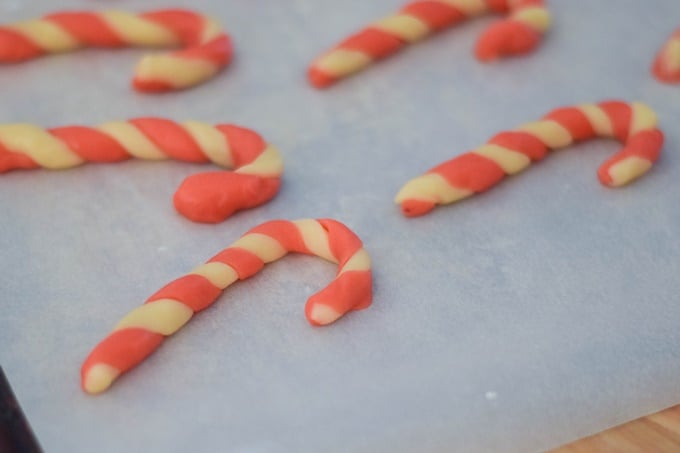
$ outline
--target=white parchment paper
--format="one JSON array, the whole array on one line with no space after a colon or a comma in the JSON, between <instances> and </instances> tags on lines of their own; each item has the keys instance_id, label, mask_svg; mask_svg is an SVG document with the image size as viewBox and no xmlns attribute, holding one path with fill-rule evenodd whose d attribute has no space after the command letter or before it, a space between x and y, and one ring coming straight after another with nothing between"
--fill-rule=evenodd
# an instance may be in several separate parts
<instances>
[{"instance_id":1,"label":"white parchment paper","mask_svg":"<svg viewBox=\"0 0 680 453\"><path fill-rule=\"evenodd\" d=\"M551 0L555 26L535 55L484 65L472 58L473 42L492 18L469 22L428 40L325 92L309 88L303 75L310 60L346 34L400 6L401 0L303 1L174 0L173 4L211 13L232 33L237 53L234 65L212 82L183 93L155 96L135 94L128 86L140 50L86 51L0 67L0 123L26 121L45 126L88 124L148 115L238 124L254 128L281 149L286 165L283 188L275 201L216 225L194 225L174 212L170 198L183 177L209 167L176 163L133 162L111 165L91 165L67 171L23 171L0 175L0 361L42 445L50 452L193 451L254 452L315 451L538 451L680 402L680 157L680 88L657 83L648 72L655 53L680 22L678 0ZM121 317L162 286L203 262L255 225L273 218L334 217L357 231L373 257L375 275L375 305L325 328L310 328L303 316L304 299L330 281L336 269L312 257L292 256L271 265L253 279L239 283L102 396L89 397L79 389L79 367L89 351ZM667 139L662 157L651 173L629 187L613 190L599 185L594 171L620 144L594 140L557 153L487 193L416 219L404 219L391 199L404 182L440 162L483 143L495 133L536 119L556 107L615 98L645 101L657 111ZM61 9L122 9L141 11L170 6L165 0L0 1L1 22L13 22Z\"/></svg>"}]
</instances>

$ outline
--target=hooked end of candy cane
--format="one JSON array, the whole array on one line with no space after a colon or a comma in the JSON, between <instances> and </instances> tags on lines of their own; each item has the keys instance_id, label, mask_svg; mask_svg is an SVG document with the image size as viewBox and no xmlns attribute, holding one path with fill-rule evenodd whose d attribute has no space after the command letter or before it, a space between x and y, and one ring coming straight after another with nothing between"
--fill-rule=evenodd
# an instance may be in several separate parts
<instances>
[{"instance_id":1,"label":"hooked end of candy cane","mask_svg":"<svg viewBox=\"0 0 680 453\"><path fill-rule=\"evenodd\" d=\"M621 187L633 181L649 171L652 165L651 161L635 156L629 156L610 165L604 164L598 172L598 177L602 184L611 187Z\"/></svg>"},{"instance_id":2,"label":"hooked end of candy cane","mask_svg":"<svg viewBox=\"0 0 680 453\"><path fill-rule=\"evenodd\" d=\"M655 128L642 130L632 135L627 142L625 148L603 163L598 172L598 177L603 185L614 187L619 187L627 184L640 177L650 170L654 162L659 158L664 141L664 134L659 130Z\"/></svg>"},{"instance_id":3,"label":"hooked end of candy cane","mask_svg":"<svg viewBox=\"0 0 680 453\"><path fill-rule=\"evenodd\" d=\"M280 178L265 178L257 176L222 171L220 172L210 172L193 175L186 178L180 186L174 196L174 204L176 209L186 217L193 221L203 223L218 223L225 220L237 211L258 206L268 201L276 195L280 186Z\"/></svg>"},{"instance_id":4,"label":"hooked end of candy cane","mask_svg":"<svg viewBox=\"0 0 680 453\"><path fill-rule=\"evenodd\" d=\"M92 366L87 369L82 371L81 384L84 391L90 394L96 394L101 393L108 389L119 375L120 371L109 365L100 363Z\"/></svg>"},{"instance_id":5,"label":"hooked end of candy cane","mask_svg":"<svg viewBox=\"0 0 680 453\"><path fill-rule=\"evenodd\" d=\"M372 275L370 269L366 270L350 270L340 273L336 279L318 293L309 298L305 307L305 314L310 324L314 326L321 326L331 324L350 311L368 308L372 303Z\"/></svg>"},{"instance_id":6,"label":"hooked end of candy cane","mask_svg":"<svg viewBox=\"0 0 680 453\"><path fill-rule=\"evenodd\" d=\"M135 71L135 76L132 83L134 88L138 91L153 93L159 93L189 88L204 82L213 77L219 71L220 66L208 60L189 58L176 54L147 55L140 61Z\"/></svg>"},{"instance_id":7,"label":"hooked end of candy cane","mask_svg":"<svg viewBox=\"0 0 680 453\"><path fill-rule=\"evenodd\" d=\"M541 39L540 33L527 25L515 20L504 20L490 26L481 36L477 42L475 49L475 55L478 60L484 62L491 61L506 56L525 54L533 50L539 43Z\"/></svg>"}]
</instances>

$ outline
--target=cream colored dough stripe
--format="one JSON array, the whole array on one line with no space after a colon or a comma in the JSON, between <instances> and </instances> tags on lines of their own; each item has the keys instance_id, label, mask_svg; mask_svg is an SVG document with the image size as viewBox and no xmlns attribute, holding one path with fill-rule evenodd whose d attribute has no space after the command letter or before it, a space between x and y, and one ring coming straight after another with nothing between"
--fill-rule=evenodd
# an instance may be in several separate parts
<instances>
[{"instance_id":1,"label":"cream colored dough stripe","mask_svg":"<svg viewBox=\"0 0 680 453\"><path fill-rule=\"evenodd\" d=\"M413 179L406 184L399 192L395 198L395 202L400 203L405 200L410 199L447 204L470 196L475 192L451 186L445 178L437 173L429 173Z\"/></svg>"},{"instance_id":2,"label":"cream colored dough stripe","mask_svg":"<svg viewBox=\"0 0 680 453\"><path fill-rule=\"evenodd\" d=\"M439 0L440 2L454 7L462 12L468 16L473 16L480 15L484 13L488 10L485 0Z\"/></svg>"},{"instance_id":3,"label":"cream colored dough stripe","mask_svg":"<svg viewBox=\"0 0 680 453\"><path fill-rule=\"evenodd\" d=\"M328 240L328 234L319 222L313 219L301 219L293 222L299 229L306 247L311 253L321 257L329 261L336 263L338 262L337 258L332 254Z\"/></svg>"},{"instance_id":4,"label":"cream colored dough stripe","mask_svg":"<svg viewBox=\"0 0 680 453\"><path fill-rule=\"evenodd\" d=\"M365 271L370 270L371 266L371 261L369 256L365 249L361 248L349 259L343 267L338 274L338 276L346 272L351 271Z\"/></svg>"},{"instance_id":5,"label":"cream colored dough stripe","mask_svg":"<svg viewBox=\"0 0 680 453\"><path fill-rule=\"evenodd\" d=\"M629 136L631 136L636 133L643 130L655 128L658 122L656 113L649 107L642 103L634 102L631 104L632 110L632 115Z\"/></svg>"},{"instance_id":6,"label":"cream colored dough stripe","mask_svg":"<svg viewBox=\"0 0 680 453\"><path fill-rule=\"evenodd\" d=\"M667 45L663 52L664 63L668 72L674 72L680 70L680 35L679 37L673 38Z\"/></svg>"},{"instance_id":7,"label":"cream colored dough stripe","mask_svg":"<svg viewBox=\"0 0 680 453\"><path fill-rule=\"evenodd\" d=\"M264 177L269 176L274 177L280 175L283 171L283 163L279 151L270 144L256 159L256 160L236 170L235 173L246 174L252 174Z\"/></svg>"},{"instance_id":8,"label":"cream colored dough stripe","mask_svg":"<svg viewBox=\"0 0 680 453\"><path fill-rule=\"evenodd\" d=\"M224 263L218 262L213 262L200 265L191 272L190 275L198 275L207 279L215 286L223 290L239 279L238 278L238 274L232 267Z\"/></svg>"},{"instance_id":9,"label":"cream colored dough stripe","mask_svg":"<svg viewBox=\"0 0 680 453\"><path fill-rule=\"evenodd\" d=\"M511 15L511 19L517 20L532 27L533 28L541 32L547 31L551 25L551 16L545 8L537 7L530 7L518 10L517 12Z\"/></svg>"},{"instance_id":10,"label":"cream colored dough stripe","mask_svg":"<svg viewBox=\"0 0 680 453\"><path fill-rule=\"evenodd\" d=\"M69 149L66 144L43 129L34 125L26 124L10 124L6 125L0 125L0 142L8 149L14 152L26 154L41 167L52 169L61 169L73 167L79 165L84 162L80 157Z\"/></svg>"},{"instance_id":11,"label":"cream colored dough stripe","mask_svg":"<svg viewBox=\"0 0 680 453\"><path fill-rule=\"evenodd\" d=\"M80 44L75 38L62 28L56 24L45 20L32 20L6 26L22 34L39 47L51 53L70 51L79 48Z\"/></svg>"},{"instance_id":12,"label":"cream colored dough stripe","mask_svg":"<svg viewBox=\"0 0 680 453\"><path fill-rule=\"evenodd\" d=\"M428 35L430 31L429 27L424 23L415 17L405 14L399 14L390 16L374 23L373 27L398 37L407 42L412 43L422 39Z\"/></svg>"},{"instance_id":13,"label":"cream colored dough stripe","mask_svg":"<svg viewBox=\"0 0 680 453\"><path fill-rule=\"evenodd\" d=\"M114 327L113 331L129 328L142 328L158 334L166 335L170 335L180 329L193 315L193 310L189 307L176 300L170 299L160 299L155 301L147 303L138 307L129 313Z\"/></svg>"},{"instance_id":14,"label":"cream colored dough stripe","mask_svg":"<svg viewBox=\"0 0 680 453\"><path fill-rule=\"evenodd\" d=\"M287 251L277 240L267 235L256 233L249 233L238 240L231 245L230 248L241 248L249 251L259 257L263 262L268 263L272 262L286 255Z\"/></svg>"},{"instance_id":15,"label":"cream colored dough stripe","mask_svg":"<svg viewBox=\"0 0 680 453\"><path fill-rule=\"evenodd\" d=\"M551 120L542 120L539 121L528 123L518 128L518 130L528 132L534 135L550 148L555 149L565 147L571 144L574 140L568 130L555 121Z\"/></svg>"},{"instance_id":16,"label":"cream colored dough stripe","mask_svg":"<svg viewBox=\"0 0 680 453\"><path fill-rule=\"evenodd\" d=\"M121 371L109 365L103 363L99 363L90 368L85 378L83 385L88 393L99 393L107 389L120 373Z\"/></svg>"},{"instance_id":17,"label":"cream colored dough stripe","mask_svg":"<svg viewBox=\"0 0 680 453\"><path fill-rule=\"evenodd\" d=\"M228 143L225 137L221 132L211 125L205 123L193 121L183 122L182 126L190 135L198 145L209 160L217 165L228 168L233 168L233 162L232 157Z\"/></svg>"},{"instance_id":18,"label":"cream colored dough stripe","mask_svg":"<svg viewBox=\"0 0 680 453\"><path fill-rule=\"evenodd\" d=\"M370 64L372 60L370 56L365 53L352 50L340 49L336 49L321 58L314 65L335 77L342 77L358 71Z\"/></svg>"},{"instance_id":19,"label":"cream colored dough stripe","mask_svg":"<svg viewBox=\"0 0 680 453\"><path fill-rule=\"evenodd\" d=\"M221 26L214 20L209 18L205 18L204 27L200 43L203 44L209 42L223 33Z\"/></svg>"},{"instance_id":20,"label":"cream colored dough stripe","mask_svg":"<svg viewBox=\"0 0 680 453\"><path fill-rule=\"evenodd\" d=\"M611 120L605 112L598 106L594 104L583 104L578 107L581 111L588 119L590 123L597 135L607 137L614 137L614 129Z\"/></svg>"},{"instance_id":21,"label":"cream colored dough stripe","mask_svg":"<svg viewBox=\"0 0 680 453\"><path fill-rule=\"evenodd\" d=\"M652 164L649 160L634 156L630 156L618 162L609 168L608 172L612 179L612 186L620 186L645 173L651 168Z\"/></svg>"},{"instance_id":22,"label":"cream colored dough stripe","mask_svg":"<svg viewBox=\"0 0 680 453\"><path fill-rule=\"evenodd\" d=\"M196 59L192 59L185 57L178 57L171 54L159 54L157 55L146 55L137 65L135 73L137 78L144 79L160 79L165 83L175 87L182 87L196 84L211 77L217 73L219 69L218 65L206 60Z\"/></svg>"},{"instance_id":23,"label":"cream colored dough stripe","mask_svg":"<svg viewBox=\"0 0 680 453\"><path fill-rule=\"evenodd\" d=\"M136 15L127 12L119 11L106 11L101 13L101 17L115 32L124 41L130 44L147 47L163 47L180 44L179 37L166 28L153 22L141 18Z\"/></svg>"},{"instance_id":24,"label":"cream colored dough stripe","mask_svg":"<svg viewBox=\"0 0 680 453\"><path fill-rule=\"evenodd\" d=\"M163 160L169 157L164 153L140 131L132 124L125 122L110 122L98 126L97 129L109 135L121 144L130 155L137 158L148 160Z\"/></svg>"},{"instance_id":25,"label":"cream colored dough stripe","mask_svg":"<svg viewBox=\"0 0 680 453\"><path fill-rule=\"evenodd\" d=\"M473 151L476 154L487 158L493 161L501 167L506 174L515 174L525 169L531 162L530 158L524 154L495 144L488 144L478 148Z\"/></svg>"}]
</instances>

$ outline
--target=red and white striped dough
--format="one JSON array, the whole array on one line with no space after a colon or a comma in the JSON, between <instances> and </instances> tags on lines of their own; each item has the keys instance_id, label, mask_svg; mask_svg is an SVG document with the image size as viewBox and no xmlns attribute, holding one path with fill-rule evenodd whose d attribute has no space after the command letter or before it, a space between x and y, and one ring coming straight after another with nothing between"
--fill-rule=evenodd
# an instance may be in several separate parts
<instances>
[{"instance_id":1,"label":"red and white striped dough","mask_svg":"<svg viewBox=\"0 0 680 453\"><path fill-rule=\"evenodd\" d=\"M268 144L255 131L228 124L214 125L193 121L181 123L159 118L138 118L125 121L109 122L95 127L73 126L46 129L28 124L12 124L0 125L0 173L16 169L62 169L74 167L89 162L116 162L134 158L149 160L171 159L197 163L211 162L226 168L234 168L234 172L222 171L202 173L190 176L181 184L174 197L174 204L178 211L193 221L213 223L222 221L238 210L255 207L273 198L279 190L283 164L279 153L276 148Z\"/></svg>"},{"instance_id":2,"label":"red and white striped dough","mask_svg":"<svg viewBox=\"0 0 680 453\"><path fill-rule=\"evenodd\" d=\"M652 71L656 78L660 81L668 83L680 83L680 29L679 27L664 45L657 55L653 64Z\"/></svg>"},{"instance_id":3,"label":"red and white striped dough","mask_svg":"<svg viewBox=\"0 0 680 453\"><path fill-rule=\"evenodd\" d=\"M406 216L419 216L427 213L437 205L449 204L486 190L497 184L507 175L513 175L522 171L533 162L543 159L549 149L560 149L579 141L596 137L613 137L625 144L624 148L603 163L598 170L598 176L602 184L612 187L622 186L636 179L648 171L659 156L664 139L662 132L657 127L657 115L646 105L635 102L608 101L597 104L586 104L556 109L538 121L526 124L512 131L501 132L484 145L445 162L433 168L423 175L411 180L400 190L395 199Z\"/></svg>"},{"instance_id":4,"label":"red and white striped dough","mask_svg":"<svg viewBox=\"0 0 680 453\"><path fill-rule=\"evenodd\" d=\"M81 371L82 388L89 393L99 393L104 391L122 374L135 366L158 348L166 337L175 333L197 313L214 303L224 290L237 280L247 279L261 270L265 264L278 260L290 252L314 255L339 265L337 276L328 286L308 299L305 309L306 317L311 324L317 326L330 324L351 310L360 310L370 306L372 299L372 280L370 259L359 238L343 224L331 219L303 219L294 221L274 220L255 227L230 246L188 274L170 283L154 294L141 306L132 311L119 322L105 339L97 345L84 362Z\"/></svg>"},{"instance_id":5,"label":"red and white striped dough","mask_svg":"<svg viewBox=\"0 0 680 453\"><path fill-rule=\"evenodd\" d=\"M307 72L311 84L319 88L327 87L343 78L360 71L374 62L386 57L443 29L470 18L489 13L498 13L508 15L506 19L493 24L479 37L475 50L475 56L482 61L488 61L504 56L522 54L532 51L540 42L544 33L550 26L551 19L543 0L419 0L408 3L397 13L375 22L343 41L331 50L315 60Z\"/></svg>"},{"instance_id":6,"label":"red and white striped dough","mask_svg":"<svg viewBox=\"0 0 680 453\"><path fill-rule=\"evenodd\" d=\"M231 61L233 52L230 38L214 20L191 11L179 9L168 9L136 14L120 11L86 12L57 12L38 19L21 22L0 27L0 62L20 62L48 54L67 52L86 47L118 48L131 46L146 47L182 46L181 50L169 53L145 56L136 67L133 85L137 90L147 92L160 92L187 88L202 83L211 78Z\"/></svg>"}]
</instances>

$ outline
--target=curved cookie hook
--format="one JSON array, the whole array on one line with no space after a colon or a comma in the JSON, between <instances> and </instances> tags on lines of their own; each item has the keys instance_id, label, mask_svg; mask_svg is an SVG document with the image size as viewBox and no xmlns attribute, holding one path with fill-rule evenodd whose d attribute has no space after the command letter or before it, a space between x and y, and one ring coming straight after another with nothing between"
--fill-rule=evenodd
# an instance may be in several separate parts
<instances>
[{"instance_id":1,"label":"curved cookie hook","mask_svg":"<svg viewBox=\"0 0 680 453\"><path fill-rule=\"evenodd\" d=\"M240 239L188 274L170 283L154 294L142 305L123 318L106 338L97 345L84 362L81 371L82 388L89 393L100 393L107 389L117 377L135 366L160 346L166 336L172 335L188 322L195 313L209 307L234 281L247 279L261 270L265 264L278 260L290 252L315 255L339 265L337 277L325 288L308 299L305 310L308 321L317 326L330 324L351 310L360 310L370 306L372 298L372 281L369 257L358 237L342 223L328 219L303 219L294 221L276 220L259 225L248 232Z\"/></svg>"},{"instance_id":2,"label":"curved cookie hook","mask_svg":"<svg viewBox=\"0 0 680 453\"><path fill-rule=\"evenodd\" d=\"M506 176L516 174L528 167L531 162L541 160L549 149L563 148L575 142L595 137L615 137L626 146L602 164L598 171L598 176L603 185L614 187L624 185L646 173L659 156L664 138L657 126L657 116L648 106L636 102L629 104L618 101L609 101L596 104L586 104L554 110L539 121L526 124L512 131L503 132L495 136L485 145L440 164L423 175L409 181L397 194L395 202L400 205L404 215L411 217L426 214L437 205L449 204L491 188Z\"/></svg>"},{"instance_id":3,"label":"curved cookie hook","mask_svg":"<svg viewBox=\"0 0 680 453\"><path fill-rule=\"evenodd\" d=\"M531 51L539 44L543 33L550 27L550 16L542 0L419 0L407 4L397 13L377 21L343 41L334 48L316 59L308 70L308 78L311 84L318 88L328 87L343 78L360 71L375 61L382 59L445 28L452 26L466 19L488 13L499 13L508 15L507 19L494 23L480 36L475 49L475 56L482 61L489 61L503 56L523 54Z\"/></svg>"},{"instance_id":4,"label":"curved cookie hook","mask_svg":"<svg viewBox=\"0 0 680 453\"><path fill-rule=\"evenodd\" d=\"M119 11L91 12L58 12L36 19L0 27L0 62L21 62L47 54L73 51L83 47L117 48L131 46L147 47L182 46L182 50L164 54L146 56L138 63L133 81L134 89L146 92L162 92L187 88L202 83L211 78L231 61L233 52L230 38L212 19L191 11L178 9L169 9L136 14Z\"/></svg>"},{"instance_id":5,"label":"curved cookie hook","mask_svg":"<svg viewBox=\"0 0 680 453\"><path fill-rule=\"evenodd\" d=\"M664 45L657 55L652 67L652 73L658 80L667 83L680 83L680 28L678 28Z\"/></svg>"},{"instance_id":6,"label":"curved cookie hook","mask_svg":"<svg viewBox=\"0 0 680 453\"><path fill-rule=\"evenodd\" d=\"M0 125L0 173L19 168L30 169L34 168L63 169L77 166L87 162L116 162L134 158L150 160L172 159L199 163L210 162L226 168L235 168L234 172L223 171L202 173L190 176L181 184L174 196L174 204L178 211L195 222L216 223L224 220L236 211L261 205L275 196L279 189L283 165L279 152L251 130L232 125L223 124L214 126L194 121L180 123L158 118L138 118L122 122L110 122L94 127L73 126L45 129L29 124Z\"/></svg>"}]
</instances>

